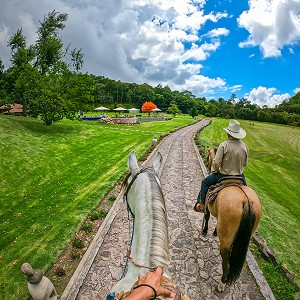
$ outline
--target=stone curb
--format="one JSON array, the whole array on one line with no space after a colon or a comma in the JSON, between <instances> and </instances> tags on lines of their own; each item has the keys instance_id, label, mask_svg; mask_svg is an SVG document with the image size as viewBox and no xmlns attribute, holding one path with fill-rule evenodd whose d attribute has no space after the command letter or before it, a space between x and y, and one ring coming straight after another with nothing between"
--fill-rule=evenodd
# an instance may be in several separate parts
<instances>
[{"instance_id":1,"label":"stone curb","mask_svg":"<svg viewBox=\"0 0 300 300\"><path fill-rule=\"evenodd\" d=\"M258 285L263 296L266 300L276 300L267 282L254 257L252 253L248 250L246 258L247 263L252 274L257 284ZM195 138L197 134L195 134L193 139L193 143L196 154L199 161L200 166L204 176L205 177L208 175L207 170L205 166L202 158L194 141L194 137Z\"/></svg>"}]
</instances>

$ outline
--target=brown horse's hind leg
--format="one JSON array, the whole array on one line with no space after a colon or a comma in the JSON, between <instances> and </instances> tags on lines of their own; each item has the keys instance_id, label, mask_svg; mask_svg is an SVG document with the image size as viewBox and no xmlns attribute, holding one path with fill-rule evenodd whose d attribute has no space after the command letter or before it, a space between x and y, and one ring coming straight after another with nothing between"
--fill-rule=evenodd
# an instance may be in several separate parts
<instances>
[{"instance_id":1,"label":"brown horse's hind leg","mask_svg":"<svg viewBox=\"0 0 300 300\"><path fill-rule=\"evenodd\" d=\"M204 216L202 224L202 234L205 235L207 234L208 228L208 224L210 217L210 213L207 207L206 208L204 214Z\"/></svg>"},{"instance_id":2,"label":"brown horse's hind leg","mask_svg":"<svg viewBox=\"0 0 300 300\"><path fill-rule=\"evenodd\" d=\"M218 290L219 292L223 292L225 289L226 284L227 280L227 278L229 271L229 250L227 249L221 249L220 251L222 259L222 266L223 274L221 280L221 281L218 285Z\"/></svg>"}]
</instances>

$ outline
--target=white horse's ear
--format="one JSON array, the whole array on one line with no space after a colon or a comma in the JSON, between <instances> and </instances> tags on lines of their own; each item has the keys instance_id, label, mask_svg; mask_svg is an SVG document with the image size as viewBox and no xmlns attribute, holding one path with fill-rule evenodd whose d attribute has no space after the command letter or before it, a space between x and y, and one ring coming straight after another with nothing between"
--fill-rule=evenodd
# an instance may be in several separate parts
<instances>
[{"instance_id":1,"label":"white horse's ear","mask_svg":"<svg viewBox=\"0 0 300 300\"><path fill-rule=\"evenodd\" d=\"M163 158L162 159L162 154L159 152L157 152L156 156L153 163L153 167L155 172L158 173L159 170L161 166Z\"/></svg>"},{"instance_id":2,"label":"white horse's ear","mask_svg":"<svg viewBox=\"0 0 300 300\"><path fill-rule=\"evenodd\" d=\"M130 172L133 176L137 173L139 172L139 167L136 156L133 150L132 150L128 157L128 167Z\"/></svg>"}]
</instances>

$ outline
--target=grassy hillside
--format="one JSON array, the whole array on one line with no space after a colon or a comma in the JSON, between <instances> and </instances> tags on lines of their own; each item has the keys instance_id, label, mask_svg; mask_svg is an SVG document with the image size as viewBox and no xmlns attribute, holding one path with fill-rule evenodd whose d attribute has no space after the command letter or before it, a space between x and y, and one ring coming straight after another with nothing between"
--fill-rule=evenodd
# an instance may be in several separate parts
<instances>
[{"instance_id":1,"label":"grassy hillside","mask_svg":"<svg viewBox=\"0 0 300 300\"><path fill-rule=\"evenodd\" d=\"M57 256L71 239L88 213L96 207L102 197L108 192L127 170L127 157L130 151L134 149L139 158L149 147L154 136L159 136L194 121L190 116L179 116L170 121L146 123L134 126L108 125L93 121L80 122L76 121L67 121L49 126L44 126L40 121L30 118L7 116L0 116L0 249L0 276L1 280L0 299L26 299L28 295L25 276L21 274L20 269L21 264L27 261L35 267L47 271L54 262Z\"/></svg>"},{"instance_id":2,"label":"grassy hillside","mask_svg":"<svg viewBox=\"0 0 300 300\"><path fill-rule=\"evenodd\" d=\"M289 269L297 273L296 280L300 284L300 263L299 256L300 234L300 186L299 182L300 158L300 128L294 128L287 126L255 122L255 126L246 121L241 121L242 127L247 131L247 135L244 141L248 146L250 151L249 160L249 164L244 170L248 185L252 187L257 193L262 203L263 211L263 215L259 227L259 232L278 255L281 263L285 263ZM211 125L206 128L201 134L200 141L202 144L211 146L216 145L223 141L227 138L226 132L221 128L228 125L228 120L220 119L214 119Z\"/></svg>"}]
</instances>

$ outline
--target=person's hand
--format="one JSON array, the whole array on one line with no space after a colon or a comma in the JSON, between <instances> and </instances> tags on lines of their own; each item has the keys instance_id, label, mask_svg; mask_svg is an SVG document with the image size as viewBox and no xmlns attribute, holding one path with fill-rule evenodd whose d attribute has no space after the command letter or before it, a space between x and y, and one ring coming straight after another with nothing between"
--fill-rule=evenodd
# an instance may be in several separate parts
<instances>
[{"instance_id":1,"label":"person's hand","mask_svg":"<svg viewBox=\"0 0 300 300\"><path fill-rule=\"evenodd\" d=\"M155 271L151 272L149 272L144 276L139 276L138 285L145 284L146 284L152 287L156 292L157 296L161 295L166 297L173 298L175 297L174 293L163 287L161 283L163 271L162 267L158 267ZM145 298L146 299L150 299L154 296L154 292L150 287L146 286L141 286L136 289L142 289L140 290L142 293L142 290L148 294L144 297L149 297L150 294L150 298Z\"/></svg>"},{"instance_id":2,"label":"person's hand","mask_svg":"<svg viewBox=\"0 0 300 300\"><path fill-rule=\"evenodd\" d=\"M130 295L126 297L126 300L144 300L157 299L154 297L160 296L164 296L170 298L174 298L175 294L170 291L162 286L161 282L162 278L163 270L161 267L157 267L154 272L149 272L144 276L139 276L138 282L136 287L131 291Z\"/></svg>"}]
</instances>

